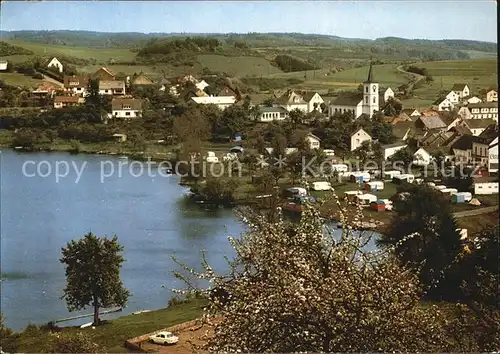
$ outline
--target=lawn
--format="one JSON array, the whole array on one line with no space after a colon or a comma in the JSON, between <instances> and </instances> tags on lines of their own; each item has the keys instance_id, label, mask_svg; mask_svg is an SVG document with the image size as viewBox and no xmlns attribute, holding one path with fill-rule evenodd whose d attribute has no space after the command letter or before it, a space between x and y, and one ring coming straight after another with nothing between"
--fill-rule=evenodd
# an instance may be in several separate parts
<instances>
[{"instance_id":1,"label":"lawn","mask_svg":"<svg viewBox=\"0 0 500 354\"><path fill-rule=\"evenodd\" d=\"M72 47L61 45L53 45L37 43L33 43L13 40L6 40L5 42L14 45L20 46L26 49L33 51L35 55L46 56L58 55L69 56L89 60L94 60L98 63L106 64L109 60L113 59L117 61L134 61L136 54L128 49L114 48L94 48ZM18 56L13 56L15 60L19 60ZM12 59L8 56L4 59L10 60ZM22 56L26 58L27 56Z\"/></svg>"},{"instance_id":2,"label":"lawn","mask_svg":"<svg viewBox=\"0 0 500 354\"><path fill-rule=\"evenodd\" d=\"M280 69L272 65L269 61L262 57L244 56L228 57L228 56L208 54L198 55L197 59L203 68L207 68L212 71L219 72L225 72L233 76L239 77L246 76L267 76L282 73Z\"/></svg>"},{"instance_id":3,"label":"lawn","mask_svg":"<svg viewBox=\"0 0 500 354\"><path fill-rule=\"evenodd\" d=\"M188 302L170 306L168 308L135 315L128 315L112 320L108 323L93 330L91 328L83 329L72 327L65 328L64 331L80 331L92 334L95 342L106 348L108 353L128 352L124 347L124 342L129 339L177 324L195 319L201 316L204 306L207 304L205 300L199 299L195 299ZM44 346L48 332L40 329L31 327L28 331L21 334L19 352L26 353L34 353L39 352Z\"/></svg>"},{"instance_id":4,"label":"lawn","mask_svg":"<svg viewBox=\"0 0 500 354\"><path fill-rule=\"evenodd\" d=\"M23 74L17 73L0 73L0 81L3 81L5 84L14 86L27 87L32 87L34 88L39 86L43 81L44 80L35 79L30 76L27 76Z\"/></svg>"}]
</instances>

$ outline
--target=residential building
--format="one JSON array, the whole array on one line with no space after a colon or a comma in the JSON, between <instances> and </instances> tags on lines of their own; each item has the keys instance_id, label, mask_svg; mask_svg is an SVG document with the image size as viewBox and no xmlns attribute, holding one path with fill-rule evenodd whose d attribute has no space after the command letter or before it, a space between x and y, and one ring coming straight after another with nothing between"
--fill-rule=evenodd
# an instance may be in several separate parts
<instances>
[{"instance_id":1,"label":"residential building","mask_svg":"<svg viewBox=\"0 0 500 354\"><path fill-rule=\"evenodd\" d=\"M456 114L448 112L443 112L440 116L441 120L446 124L446 126L445 130L447 131L457 125L465 125L464 121L461 117Z\"/></svg>"},{"instance_id":2,"label":"residential building","mask_svg":"<svg viewBox=\"0 0 500 354\"><path fill-rule=\"evenodd\" d=\"M454 157L456 163L465 163L467 164L472 163L473 159L472 155L473 143L478 140L478 138L470 135L462 135L453 142L450 147Z\"/></svg>"},{"instance_id":3,"label":"residential building","mask_svg":"<svg viewBox=\"0 0 500 354\"><path fill-rule=\"evenodd\" d=\"M49 68L53 67L56 68L61 74L63 71L63 64L55 57L48 63L47 67Z\"/></svg>"},{"instance_id":4,"label":"residential building","mask_svg":"<svg viewBox=\"0 0 500 354\"><path fill-rule=\"evenodd\" d=\"M394 91L389 87L384 91L383 98L383 102L386 103L390 98L394 99L395 95Z\"/></svg>"},{"instance_id":5,"label":"residential building","mask_svg":"<svg viewBox=\"0 0 500 354\"><path fill-rule=\"evenodd\" d=\"M497 91L492 89L493 90L488 91L486 95L486 102L498 102L498 93Z\"/></svg>"},{"instance_id":6,"label":"residential building","mask_svg":"<svg viewBox=\"0 0 500 354\"><path fill-rule=\"evenodd\" d=\"M87 89L89 85L89 77L87 76L69 76L65 75L64 78L64 86L65 90L70 92L72 94L81 95L85 95L87 91Z\"/></svg>"},{"instance_id":7,"label":"residential building","mask_svg":"<svg viewBox=\"0 0 500 354\"><path fill-rule=\"evenodd\" d=\"M54 108L58 109L67 107L80 105L84 103L85 101L83 97L75 96L56 96L54 99Z\"/></svg>"},{"instance_id":8,"label":"residential building","mask_svg":"<svg viewBox=\"0 0 500 354\"><path fill-rule=\"evenodd\" d=\"M154 83L153 81L143 74L142 73L138 75L132 80L132 85L141 86L146 86L153 85Z\"/></svg>"},{"instance_id":9,"label":"residential building","mask_svg":"<svg viewBox=\"0 0 500 354\"><path fill-rule=\"evenodd\" d=\"M490 143L488 149L488 172L491 173L498 173L498 137L497 135Z\"/></svg>"},{"instance_id":10,"label":"residential building","mask_svg":"<svg viewBox=\"0 0 500 354\"><path fill-rule=\"evenodd\" d=\"M401 111L398 115L390 117L384 117L384 120L388 123L394 125L400 122L412 122L412 120L405 112Z\"/></svg>"},{"instance_id":11,"label":"residential building","mask_svg":"<svg viewBox=\"0 0 500 354\"><path fill-rule=\"evenodd\" d=\"M404 109L401 111L405 113L413 120L414 120L419 117L420 117L421 113L416 109L412 108L408 109Z\"/></svg>"},{"instance_id":12,"label":"residential building","mask_svg":"<svg viewBox=\"0 0 500 354\"><path fill-rule=\"evenodd\" d=\"M471 119L472 117L472 115L469 108L467 106L463 106L458 109L457 114L463 118L464 119Z\"/></svg>"},{"instance_id":13,"label":"residential building","mask_svg":"<svg viewBox=\"0 0 500 354\"><path fill-rule=\"evenodd\" d=\"M201 81L196 83L195 85L198 90L204 91L206 87L211 86L204 80Z\"/></svg>"},{"instance_id":14,"label":"residential building","mask_svg":"<svg viewBox=\"0 0 500 354\"><path fill-rule=\"evenodd\" d=\"M447 124L442 120L441 116L437 114L437 115L430 116L422 115L415 121L415 126L417 129L421 129L425 131L440 130L447 130Z\"/></svg>"},{"instance_id":15,"label":"residential building","mask_svg":"<svg viewBox=\"0 0 500 354\"><path fill-rule=\"evenodd\" d=\"M379 85L374 78L372 65L370 64L367 80L363 84L363 93L344 93L337 97L329 106L329 116L333 116L336 113L341 113L352 112L355 118L360 117L363 113L371 117L375 111L379 111Z\"/></svg>"},{"instance_id":16,"label":"residential building","mask_svg":"<svg viewBox=\"0 0 500 354\"><path fill-rule=\"evenodd\" d=\"M289 90L282 95L282 96L277 99L277 103L284 108L289 112L296 109L300 110L307 114L308 110L308 104L300 94L292 90Z\"/></svg>"},{"instance_id":17,"label":"residential building","mask_svg":"<svg viewBox=\"0 0 500 354\"><path fill-rule=\"evenodd\" d=\"M399 142L392 144L382 145L382 149L384 158L384 160L388 160L391 157L398 151L407 147L407 144L403 142Z\"/></svg>"},{"instance_id":18,"label":"residential building","mask_svg":"<svg viewBox=\"0 0 500 354\"><path fill-rule=\"evenodd\" d=\"M95 72L91 75L92 79L96 79L104 81L115 81L116 79L116 74L110 70L104 67L101 67Z\"/></svg>"},{"instance_id":19,"label":"residential building","mask_svg":"<svg viewBox=\"0 0 500 354\"><path fill-rule=\"evenodd\" d=\"M413 155L414 157L413 164L419 166L425 166L429 165L432 160L432 156L428 151L423 148L419 148Z\"/></svg>"},{"instance_id":20,"label":"residential building","mask_svg":"<svg viewBox=\"0 0 500 354\"><path fill-rule=\"evenodd\" d=\"M8 63L6 60L0 60L0 71L7 71Z\"/></svg>"},{"instance_id":21,"label":"residential building","mask_svg":"<svg viewBox=\"0 0 500 354\"><path fill-rule=\"evenodd\" d=\"M311 133L308 133L305 137L306 142L309 144L309 148L312 149L319 149L320 147L320 143L321 139Z\"/></svg>"},{"instance_id":22,"label":"residential building","mask_svg":"<svg viewBox=\"0 0 500 354\"><path fill-rule=\"evenodd\" d=\"M402 122L398 122L392 126L393 133L399 141L405 141L410 137L410 133L413 127L414 127L414 123L410 121L406 121Z\"/></svg>"},{"instance_id":23,"label":"residential building","mask_svg":"<svg viewBox=\"0 0 500 354\"><path fill-rule=\"evenodd\" d=\"M471 112L471 119L492 119L498 122L498 106L497 102L482 102L484 103L471 104L467 105Z\"/></svg>"},{"instance_id":24,"label":"residential building","mask_svg":"<svg viewBox=\"0 0 500 354\"><path fill-rule=\"evenodd\" d=\"M450 111L454 108L454 104L451 102L449 98L445 97L440 97L434 102L433 107L439 111ZM450 94L452 93L451 91Z\"/></svg>"},{"instance_id":25,"label":"residential building","mask_svg":"<svg viewBox=\"0 0 500 354\"><path fill-rule=\"evenodd\" d=\"M127 119L132 118L138 118L142 116L142 100L133 98L113 98L111 103L112 107L112 118L123 118Z\"/></svg>"},{"instance_id":26,"label":"residential building","mask_svg":"<svg viewBox=\"0 0 500 354\"><path fill-rule=\"evenodd\" d=\"M488 144L488 172L498 173L498 125L490 125L481 133L479 137L485 139Z\"/></svg>"},{"instance_id":27,"label":"residential building","mask_svg":"<svg viewBox=\"0 0 500 354\"><path fill-rule=\"evenodd\" d=\"M219 109L223 110L232 105L236 102L236 98L233 96L207 96L205 97L191 97L191 101L192 100L198 104L212 104L216 105Z\"/></svg>"},{"instance_id":28,"label":"residential building","mask_svg":"<svg viewBox=\"0 0 500 354\"><path fill-rule=\"evenodd\" d=\"M263 122L268 122L278 120L284 120L288 118L288 111L284 108L280 106L267 107L265 106L259 106L259 115L257 118L258 121Z\"/></svg>"},{"instance_id":29,"label":"residential building","mask_svg":"<svg viewBox=\"0 0 500 354\"><path fill-rule=\"evenodd\" d=\"M499 182L487 177L484 177L480 178L474 178L473 182L474 192L475 195L488 195L495 194L499 193Z\"/></svg>"},{"instance_id":30,"label":"residential building","mask_svg":"<svg viewBox=\"0 0 500 354\"><path fill-rule=\"evenodd\" d=\"M462 99L469 96L470 94L470 89L467 84L459 83L453 85L452 90L459 98L460 99Z\"/></svg>"},{"instance_id":31,"label":"residential building","mask_svg":"<svg viewBox=\"0 0 500 354\"><path fill-rule=\"evenodd\" d=\"M460 102L460 98L461 98L460 94L452 90L444 97L446 98L454 105L458 104Z\"/></svg>"},{"instance_id":32,"label":"residential building","mask_svg":"<svg viewBox=\"0 0 500 354\"><path fill-rule=\"evenodd\" d=\"M56 93L56 92L61 90L62 89L58 86L49 82L43 82L43 83L39 85L36 89L32 91L32 94L39 96L49 96L53 97Z\"/></svg>"},{"instance_id":33,"label":"residential building","mask_svg":"<svg viewBox=\"0 0 500 354\"><path fill-rule=\"evenodd\" d=\"M99 84L99 93L102 95L125 95L125 83L122 81L101 81L100 79Z\"/></svg>"},{"instance_id":34,"label":"residential building","mask_svg":"<svg viewBox=\"0 0 500 354\"><path fill-rule=\"evenodd\" d=\"M358 128L352 135L351 133L350 144L350 151L353 151L357 149L366 141L370 142L372 141L372 137L365 131L361 128Z\"/></svg>"},{"instance_id":35,"label":"residential building","mask_svg":"<svg viewBox=\"0 0 500 354\"><path fill-rule=\"evenodd\" d=\"M307 113L312 113L310 112L316 111L321 112L321 107L320 107L324 102L323 98L316 92L304 92L306 93L302 93L302 97L306 103L307 105Z\"/></svg>"},{"instance_id":36,"label":"residential building","mask_svg":"<svg viewBox=\"0 0 500 354\"><path fill-rule=\"evenodd\" d=\"M471 119L466 122L467 125L470 130L474 136L478 136L484 132L489 126L495 126L496 122L492 119Z\"/></svg>"},{"instance_id":37,"label":"residential building","mask_svg":"<svg viewBox=\"0 0 500 354\"><path fill-rule=\"evenodd\" d=\"M482 101L479 97L475 96L471 96L473 97L468 98L466 102L469 104L472 103L481 103Z\"/></svg>"}]
</instances>

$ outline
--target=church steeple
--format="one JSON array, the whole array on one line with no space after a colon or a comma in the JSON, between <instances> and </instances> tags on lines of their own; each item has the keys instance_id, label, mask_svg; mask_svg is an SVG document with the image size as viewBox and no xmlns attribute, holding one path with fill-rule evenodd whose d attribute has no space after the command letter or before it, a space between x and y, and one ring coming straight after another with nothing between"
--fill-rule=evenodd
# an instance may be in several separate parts
<instances>
[{"instance_id":1,"label":"church steeple","mask_svg":"<svg viewBox=\"0 0 500 354\"><path fill-rule=\"evenodd\" d=\"M367 81L366 79L365 83L373 83L374 81L373 75L372 62L370 62L370 64L368 76Z\"/></svg>"}]
</instances>

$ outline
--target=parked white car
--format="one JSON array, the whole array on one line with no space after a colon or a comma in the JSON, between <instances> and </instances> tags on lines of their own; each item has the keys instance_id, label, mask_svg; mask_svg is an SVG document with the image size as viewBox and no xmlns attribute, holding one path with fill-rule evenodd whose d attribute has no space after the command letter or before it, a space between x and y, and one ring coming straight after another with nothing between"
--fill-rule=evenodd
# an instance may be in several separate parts
<instances>
[{"instance_id":1,"label":"parked white car","mask_svg":"<svg viewBox=\"0 0 500 354\"><path fill-rule=\"evenodd\" d=\"M172 333L170 332L159 332L149 337L150 342L153 343L163 345L175 344L178 342L179 338Z\"/></svg>"}]
</instances>

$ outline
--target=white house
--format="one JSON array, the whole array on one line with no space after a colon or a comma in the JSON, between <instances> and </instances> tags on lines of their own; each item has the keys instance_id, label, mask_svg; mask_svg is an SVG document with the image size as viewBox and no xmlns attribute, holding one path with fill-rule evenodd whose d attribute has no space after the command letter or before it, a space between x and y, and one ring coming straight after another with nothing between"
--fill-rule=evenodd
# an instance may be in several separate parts
<instances>
[{"instance_id":1,"label":"white house","mask_svg":"<svg viewBox=\"0 0 500 354\"><path fill-rule=\"evenodd\" d=\"M323 102L324 104L324 101L322 97L316 92L306 92L306 93L302 95L305 102L306 102L307 106L307 113L312 113L310 112L316 111L321 112L321 108L320 107Z\"/></svg>"},{"instance_id":2,"label":"white house","mask_svg":"<svg viewBox=\"0 0 500 354\"><path fill-rule=\"evenodd\" d=\"M6 71L8 66L8 62L5 60L0 60L0 71Z\"/></svg>"},{"instance_id":3,"label":"white house","mask_svg":"<svg viewBox=\"0 0 500 354\"><path fill-rule=\"evenodd\" d=\"M419 148L413 155L414 157L413 164L419 166L425 166L429 165L432 160L432 155L423 148Z\"/></svg>"},{"instance_id":4,"label":"white house","mask_svg":"<svg viewBox=\"0 0 500 354\"><path fill-rule=\"evenodd\" d=\"M195 84L196 88L202 91L204 91L206 87L210 86L205 80L201 80L203 81L198 82Z\"/></svg>"},{"instance_id":5,"label":"white house","mask_svg":"<svg viewBox=\"0 0 500 354\"><path fill-rule=\"evenodd\" d=\"M102 95L125 95L125 82L121 81L99 81L99 93Z\"/></svg>"},{"instance_id":6,"label":"white house","mask_svg":"<svg viewBox=\"0 0 500 354\"><path fill-rule=\"evenodd\" d=\"M489 144L488 153L488 172L494 173L498 173L498 137L495 137L493 141Z\"/></svg>"},{"instance_id":7,"label":"white house","mask_svg":"<svg viewBox=\"0 0 500 354\"><path fill-rule=\"evenodd\" d=\"M458 95L459 99L462 99L469 96L470 94L470 90L467 84L464 84L460 83L458 84L454 84L452 88L452 91L456 93Z\"/></svg>"},{"instance_id":8,"label":"white house","mask_svg":"<svg viewBox=\"0 0 500 354\"><path fill-rule=\"evenodd\" d=\"M498 100L498 94L496 90L491 90L487 92L486 97L486 101L489 102L497 102Z\"/></svg>"},{"instance_id":9,"label":"white house","mask_svg":"<svg viewBox=\"0 0 500 354\"><path fill-rule=\"evenodd\" d=\"M393 156L396 152L407 147L407 144L402 142L398 142L398 143L383 145L382 148L385 161L386 160Z\"/></svg>"},{"instance_id":10,"label":"white house","mask_svg":"<svg viewBox=\"0 0 500 354\"><path fill-rule=\"evenodd\" d=\"M468 107L471 112L471 119L485 119L490 118L498 122L498 104L495 102L482 102L484 103L470 104L469 103Z\"/></svg>"},{"instance_id":11,"label":"white house","mask_svg":"<svg viewBox=\"0 0 500 354\"><path fill-rule=\"evenodd\" d=\"M386 89L384 93L384 102L387 102L390 98L394 99L395 95L394 91L393 91L390 87Z\"/></svg>"},{"instance_id":12,"label":"white house","mask_svg":"<svg viewBox=\"0 0 500 354\"><path fill-rule=\"evenodd\" d=\"M469 108L467 106L464 106L460 107L457 113L458 115L464 119L471 119L472 117L472 115Z\"/></svg>"},{"instance_id":13,"label":"white house","mask_svg":"<svg viewBox=\"0 0 500 354\"><path fill-rule=\"evenodd\" d=\"M453 91L451 91L444 97L446 98L453 104L458 104L460 100L460 96L457 92Z\"/></svg>"},{"instance_id":14,"label":"white house","mask_svg":"<svg viewBox=\"0 0 500 354\"><path fill-rule=\"evenodd\" d=\"M443 98L439 98L439 99L435 101L433 106L439 111L451 111L454 107L454 105L447 96ZM449 93L451 94L453 91Z\"/></svg>"},{"instance_id":15,"label":"white house","mask_svg":"<svg viewBox=\"0 0 500 354\"><path fill-rule=\"evenodd\" d=\"M361 128L360 128L354 132L351 136L350 141L351 142L350 146L350 150L353 151L357 149L362 145L364 141L368 141L371 142L372 140L371 136L365 131Z\"/></svg>"},{"instance_id":16,"label":"white house","mask_svg":"<svg viewBox=\"0 0 500 354\"><path fill-rule=\"evenodd\" d=\"M473 103L481 103L482 101L479 97L475 96L473 96L469 98L468 97L467 102L468 104Z\"/></svg>"},{"instance_id":17,"label":"white house","mask_svg":"<svg viewBox=\"0 0 500 354\"><path fill-rule=\"evenodd\" d=\"M233 96L207 96L205 97L191 97L192 100L198 104L212 104L216 105L219 109L224 110L229 106L233 105L237 99Z\"/></svg>"},{"instance_id":18,"label":"white house","mask_svg":"<svg viewBox=\"0 0 500 354\"><path fill-rule=\"evenodd\" d=\"M138 118L142 116L142 100L133 98L113 98L112 103L112 118L123 118L127 119L132 118Z\"/></svg>"},{"instance_id":19,"label":"white house","mask_svg":"<svg viewBox=\"0 0 500 354\"><path fill-rule=\"evenodd\" d=\"M478 136L490 126L496 124L494 120L492 119L471 119L466 122L467 126L470 130L474 136Z\"/></svg>"},{"instance_id":20,"label":"white house","mask_svg":"<svg viewBox=\"0 0 500 354\"><path fill-rule=\"evenodd\" d=\"M363 93L343 93L330 103L329 108L329 116L333 116L337 113L344 113L349 112L353 113L355 119L364 114L365 114L371 117L375 111L379 111L379 84L374 81L372 64L370 66L367 80L363 84Z\"/></svg>"},{"instance_id":21,"label":"white house","mask_svg":"<svg viewBox=\"0 0 500 354\"><path fill-rule=\"evenodd\" d=\"M72 94L80 95L84 95L86 94L89 83L89 77L87 76L66 76L68 75L64 76L64 88Z\"/></svg>"},{"instance_id":22,"label":"white house","mask_svg":"<svg viewBox=\"0 0 500 354\"><path fill-rule=\"evenodd\" d=\"M499 191L499 182L482 181L478 181L473 183L474 189L474 194L477 195L486 195L497 194Z\"/></svg>"},{"instance_id":23,"label":"white house","mask_svg":"<svg viewBox=\"0 0 500 354\"><path fill-rule=\"evenodd\" d=\"M259 115L257 118L258 121L263 122L269 122L279 120L284 120L288 118L288 111L284 108L280 106L267 107L265 106L259 106Z\"/></svg>"},{"instance_id":24,"label":"white house","mask_svg":"<svg viewBox=\"0 0 500 354\"><path fill-rule=\"evenodd\" d=\"M86 100L82 97L76 96L56 96L54 99L54 108L56 109L74 106L80 105L84 103L85 101Z\"/></svg>"},{"instance_id":25,"label":"white house","mask_svg":"<svg viewBox=\"0 0 500 354\"><path fill-rule=\"evenodd\" d=\"M57 69L61 74L63 71L63 65L55 56L48 64L47 66L48 68L53 67L57 68Z\"/></svg>"},{"instance_id":26,"label":"white house","mask_svg":"<svg viewBox=\"0 0 500 354\"><path fill-rule=\"evenodd\" d=\"M421 113L416 109L411 108L409 109L403 109L403 112L407 114L410 118L417 118L421 116Z\"/></svg>"},{"instance_id":27,"label":"white house","mask_svg":"<svg viewBox=\"0 0 500 354\"><path fill-rule=\"evenodd\" d=\"M311 133L308 133L305 137L306 142L309 144L309 148L312 149L319 149L320 147L320 141L321 139Z\"/></svg>"},{"instance_id":28,"label":"white house","mask_svg":"<svg viewBox=\"0 0 500 354\"><path fill-rule=\"evenodd\" d=\"M307 114L308 110L308 104L301 95L292 90L289 90L282 95L282 96L278 98L277 103L284 108L289 112L296 109L300 110Z\"/></svg>"}]
</instances>

